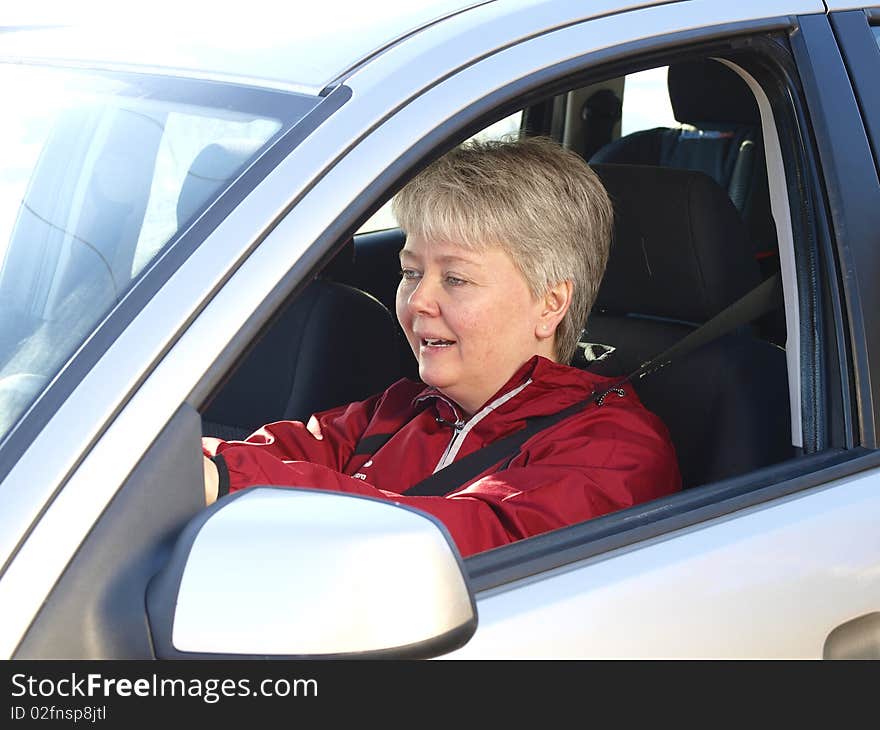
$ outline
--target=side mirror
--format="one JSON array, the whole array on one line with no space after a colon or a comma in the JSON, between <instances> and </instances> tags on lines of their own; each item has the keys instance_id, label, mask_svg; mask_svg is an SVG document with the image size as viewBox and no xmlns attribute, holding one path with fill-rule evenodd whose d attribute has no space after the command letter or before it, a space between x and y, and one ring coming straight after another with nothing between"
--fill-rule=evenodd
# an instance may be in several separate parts
<instances>
[{"instance_id":1,"label":"side mirror","mask_svg":"<svg viewBox=\"0 0 880 730\"><path fill-rule=\"evenodd\" d=\"M467 642L477 628L476 606L459 555L444 527L431 515L387 501L320 490L256 487L223 498L188 524L179 538L168 563L151 581L147 590L147 611L157 658L383 658L426 658L454 650Z\"/></svg>"}]
</instances>

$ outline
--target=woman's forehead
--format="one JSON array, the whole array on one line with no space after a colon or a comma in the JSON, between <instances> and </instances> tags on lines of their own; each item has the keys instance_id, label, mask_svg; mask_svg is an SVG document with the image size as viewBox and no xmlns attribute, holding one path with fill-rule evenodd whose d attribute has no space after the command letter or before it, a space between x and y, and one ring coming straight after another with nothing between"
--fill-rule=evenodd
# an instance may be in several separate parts
<instances>
[{"instance_id":1,"label":"woman's forehead","mask_svg":"<svg viewBox=\"0 0 880 730\"><path fill-rule=\"evenodd\" d=\"M489 243L481 243L477 244L445 238L427 236L416 234L407 235L406 243L400 253L401 256L435 259L439 261L458 261L468 263L481 264L487 257L491 257L497 252L504 253L499 246Z\"/></svg>"}]
</instances>

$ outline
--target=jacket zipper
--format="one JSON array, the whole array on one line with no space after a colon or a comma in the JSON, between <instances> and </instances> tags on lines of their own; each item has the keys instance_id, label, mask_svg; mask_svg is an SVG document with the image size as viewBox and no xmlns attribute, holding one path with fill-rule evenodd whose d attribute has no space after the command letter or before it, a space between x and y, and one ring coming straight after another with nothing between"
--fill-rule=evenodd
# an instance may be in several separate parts
<instances>
[{"instance_id":1,"label":"jacket zipper","mask_svg":"<svg viewBox=\"0 0 880 730\"><path fill-rule=\"evenodd\" d=\"M461 435L466 422L462 418L454 422L447 421L439 417L436 417L437 422L451 426L453 430L452 436L434 471L435 472L441 469L447 465L447 459L454 446Z\"/></svg>"},{"instance_id":2,"label":"jacket zipper","mask_svg":"<svg viewBox=\"0 0 880 730\"><path fill-rule=\"evenodd\" d=\"M454 430L452 437L443 455L434 469L434 473L444 468L454 461L458 453L461 444L473 427L496 408L517 395L533 381L529 378L526 382L498 398L490 404L484 407L467 421L459 418L454 424L439 418L439 422L446 423L452 426ZM453 409L457 416L458 411Z\"/></svg>"}]
</instances>

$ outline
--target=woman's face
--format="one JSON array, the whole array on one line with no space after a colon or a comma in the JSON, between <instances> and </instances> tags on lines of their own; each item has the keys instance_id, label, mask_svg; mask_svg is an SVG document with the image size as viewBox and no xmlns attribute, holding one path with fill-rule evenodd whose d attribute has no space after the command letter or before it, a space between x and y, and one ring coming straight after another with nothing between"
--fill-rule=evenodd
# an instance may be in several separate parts
<instances>
[{"instance_id":1,"label":"woman's face","mask_svg":"<svg viewBox=\"0 0 880 730\"><path fill-rule=\"evenodd\" d=\"M554 332L547 332L546 302L533 297L524 278L501 247L492 246L481 252L472 251L450 242L410 235L400 255L402 275L396 301L397 315L419 364L419 374L424 383L438 388L472 416L528 359L537 354L553 359Z\"/></svg>"}]
</instances>

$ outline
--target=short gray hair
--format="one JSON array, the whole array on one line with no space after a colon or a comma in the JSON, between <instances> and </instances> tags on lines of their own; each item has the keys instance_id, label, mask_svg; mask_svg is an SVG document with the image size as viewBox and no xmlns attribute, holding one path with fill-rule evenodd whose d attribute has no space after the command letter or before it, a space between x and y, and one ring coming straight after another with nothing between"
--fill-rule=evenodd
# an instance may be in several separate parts
<instances>
[{"instance_id":1,"label":"short gray hair","mask_svg":"<svg viewBox=\"0 0 880 730\"><path fill-rule=\"evenodd\" d=\"M468 141L429 165L396 195L391 207L399 225L407 234L452 241L478 251L497 244L511 257L536 299L560 281L571 280L573 289L571 306L556 331L555 354L559 362L568 364L572 359L604 273L610 247L614 211L607 192L596 174L581 157L546 137L534 137L518 140Z\"/></svg>"}]
</instances>

